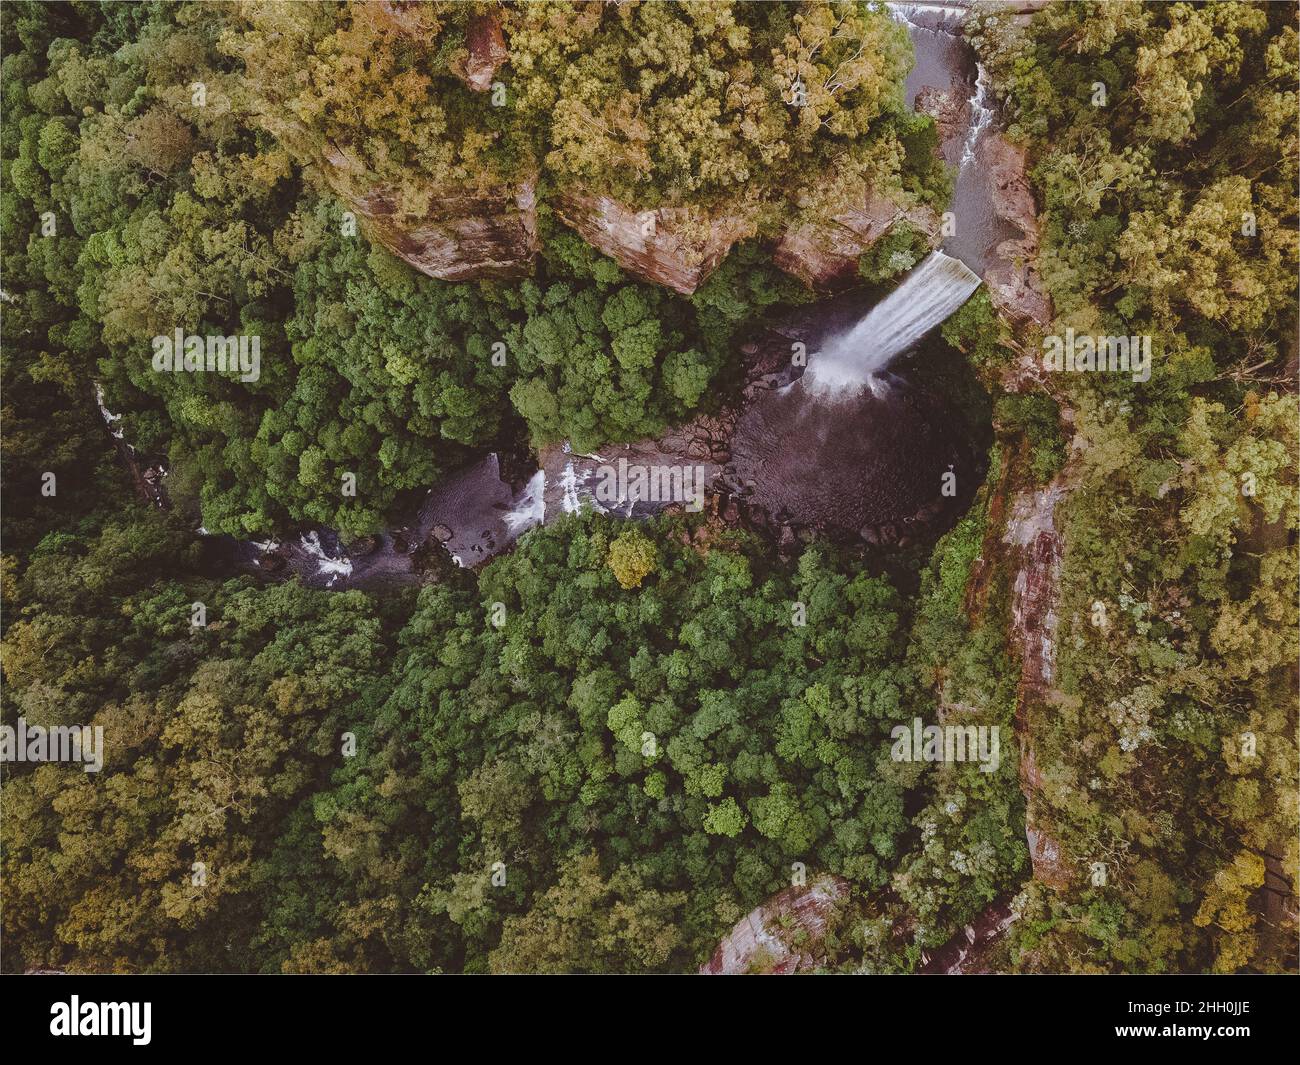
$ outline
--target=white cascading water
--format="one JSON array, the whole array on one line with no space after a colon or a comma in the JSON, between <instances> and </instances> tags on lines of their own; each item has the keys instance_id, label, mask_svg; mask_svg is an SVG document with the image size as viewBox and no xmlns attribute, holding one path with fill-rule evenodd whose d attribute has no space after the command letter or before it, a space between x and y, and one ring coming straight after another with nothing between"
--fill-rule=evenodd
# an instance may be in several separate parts
<instances>
[{"instance_id":1,"label":"white cascading water","mask_svg":"<svg viewBox=\"0 0 1300 1065\"><path fill-rule=\"evenodd\" d=\"M885 6L891 16L898 21L913 25L925 26L925 20L931 20L938 26L954 26L959 28L970 14L969 6L931 2L906 3L896 2L887 2Z\"/></svg>"},{"instance_id":2,"label":"white cascading water","mask_svg":"<svg viewBox=\"0 0 1300 1065\"><path fill-rule=\"evenodd\" d=\"M872 385L874 379L886 369L890 361L955 312L981 284L980 278L959 260L935 250L910 273L895 290L873 308L847 332L831 340L810 360L802 381L805 388L824 395L852 392Z\"/></svg>"},{"instance_id":3,"label":"white cascading water","mask_svg":"<svg viewBox=\"0 0 1300 1065\"><path fill-rule=\"evenodd\" d=\"M509 532L513 535L520 535L529 528L544 523L545 515L545 471L539 470L533 476L518 497L514 501L511 509L503 515L503 520Z\"/></svg>"},{"instance_id":4,"label":"white cascading water","mask_svg":"<svg viewBox=\"0 0 1300 1065\"><path fill-rule=\"evenodd\" d=\"M971 104L973 114L971 124L964 144L959 167L967 166L975 161L975 149L980 137L990 124L993 118L993 111L988 102L989 89L987 72L982 64L977 64L976 94Z\"/></svg>"}]
</instances>

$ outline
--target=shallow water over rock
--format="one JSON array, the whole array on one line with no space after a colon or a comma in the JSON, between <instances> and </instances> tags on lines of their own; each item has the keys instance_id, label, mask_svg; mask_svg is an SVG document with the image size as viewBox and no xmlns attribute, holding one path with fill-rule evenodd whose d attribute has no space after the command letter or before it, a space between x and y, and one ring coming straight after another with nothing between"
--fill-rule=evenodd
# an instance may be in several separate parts
<instances>
[{"instance_id":1,"label":"shallow water over rock","mask_svg":"<svg viewBox=\"0 0 1300 1065\"><path fill-rule=\"evenodd\" d=\"M908 106L915 106L924 89L936 90L960 105L963 121L951 130L951 141L943 144L944 158L957 169L953 198L950 207L954 228L941 245L942 250L982 275L995 259L999 243L1019 236L1019 231L997 215L986 159L989 138L996 128L994 105L985 74L977 64L974 52L963 36L962 26L969 13L966 5L917 4L895 3L887 5L892 15L907 26L915 54L916 63L905 82L905 94Z\"/></svg>"}]
</instances>

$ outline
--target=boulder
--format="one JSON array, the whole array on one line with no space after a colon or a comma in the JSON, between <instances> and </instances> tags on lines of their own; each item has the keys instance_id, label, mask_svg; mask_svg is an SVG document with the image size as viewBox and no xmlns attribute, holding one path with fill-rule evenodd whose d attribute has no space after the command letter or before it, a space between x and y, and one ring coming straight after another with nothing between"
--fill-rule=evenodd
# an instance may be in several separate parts
<instances>
[{"instance_id":1,"label":"boulder","mask_svg":"<svg viewBox=\"0 0 1300 1065\"><path fill-rule=\"evenodd\" d=\"M964 142L970 126L970 102L959 96L956 92L926 85L919 90L914 101L914 110L928 115L935 120L939 139L938 154L947 163L955 165L959 162Z\"/></svg>"},{"instance_id":2,"label":"boulder","mask_svg":"<svg viewBox=\"0 0 1300 1065\"><path fill-rule=\"evenodd\" d=\"M700 975L785 974L814 968L825 962L824 939L829 926L849 896L849 883L841 877L823 873L807 885L783 890L739 921L721 942L711 959L700 968Z\"/></svg>"}]
</instances>

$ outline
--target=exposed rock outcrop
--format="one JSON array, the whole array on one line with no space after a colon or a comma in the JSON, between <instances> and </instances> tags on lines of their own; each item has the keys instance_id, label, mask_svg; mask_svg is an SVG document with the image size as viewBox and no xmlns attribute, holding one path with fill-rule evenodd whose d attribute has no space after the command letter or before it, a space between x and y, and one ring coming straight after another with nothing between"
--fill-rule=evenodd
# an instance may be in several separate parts
<instances>
[{"instance_id":1,"label":"exposed rock outcrop","mask_svg":"<svg viewBox=\"0 0 1300 1065\"><path fill-rule=\"evenodd\" d=\"M424 274L444 280L461 281L482 278L514 279L529 276L538 246L536 235L535 181L530 179L516 185L474 190L431 190L427 209L414 216L404 208L399 189L372 180L363 165L334 143L326 146L321 168L329 185L366 221L369 233L395 255ZM507 61L509 54L500 23L494 15L471 16L466 27L466 52L453 66L453 73L475 92L488 91L496 71ZM416 39L429 32L426 5L402 0L381 0L372 7L374 17L398 36Z\"/></svg>"},{"instance_id":2,"label":"exposed rock outcrop","mask_svg":"<svg viewBox=\"0 0 1300 1065\"><path fill-rule=\"evenodd\" d=\"M521 278L531 274L533 258L537 250L535 201L532 182L527 182L513 190L478 194L454 194L436 199L427 214L414 225L405 225L392 214L392 201L380 189L352 202L369 221L371 233L393 253L423 273L442 280L459 281L480 278Z\"/></svg>"},{"instance_id":3,"label":"exposed rock outcrop","mask_svg":"<svg viewBox=\"0 0 1300 1065\"><path fill-rule=\"evenodd\" d=\"M923 975L952 975L983 974L990 971L986 963L988 955L1006 931L1020 916L1013 910L1010 899L1003 899L987 908L951 940L933 952L922 953L922 964L918 972Z\"/></svg>"},{"instance_id":4,"label":"exposed rock outcrop","mask_svg":"<svg viewBox=\"0 0 1300 1065\"><path fill-rule=\"evenodd\" d=\"M849 883L838 876L823 873L806 886L786 888L743 918L722 941L710 961L699 969L701 975L784 974L814 968L825 961L823 943L828 928L849 896Z\"/></svg>"},{"instance_id":5,"label":"exposed rock outcrop","mask_svg":"<svg viewBox=\"0 0 1300 1065\"><path fill-rule=\"evenodd\" d=\"M1026 801L1026 838L1035 880L1059 890L1077 879L1078 872L1053 834L1050 817L1040 796L1045 782L1038 765L1035 747L1036 726L1042 714L1051 713L1060 696L1055 686L1059 591L1064 545L1057 523L1057 508L1075 484L1074 451L1062 472L1048 486L1014 489L1014 484L1023 476L1024 454L1007 450L997 483L988 502L988 531L966 586L964 600L967 616L974 618L986 608L989 588L998 573L1006 573L1013 579L1009 639L1021 662L1017 694L1015 727L1020 749L1019 784ZM1032 392L1053 394L1060 404L1063 426L1069 433L1075 416L1049 381L1040 360L1023 350L1001 375L1001 387L1012 393Z\"/></svg>"},{"instance_id":6,"label":"exposed rock outcrop","mask_svg":"<svg viewBox=\"0 0 1300 1065\"><path fill-rule=\"evenodd\" d=\"M690 208L667 208L639 211L608 196L579 191L564 194L554 203L555 214L592 246L609 256L634 275L689 296L719 266L735 242L753 235L756 229L752 213L743 211L712 216Z\"/></svg>"},{"instance_id":7,"label":"exposed rock outcrop","mask_svg":"<svg viewBox=\"0 0 1300 1065\"><path fill-rule=\"evenodd\" d=\"M1022 563L1018 570L1013 591L1013 634L1021 637L1022 669L1020 695L1043 699L1051 689L1055 671L1055 635L1057 624L1057 588L1063 545L1054 524L1054 511L1065 489L1059 478L1044 488L1024 491L1014 498L1004 540L1019 549Z\"/></svg>"},{"instance_id":8,"label":"exposed rock outcrop","mask_svg":"<svg viewBox=\"0 0 1300 1065\"><path fill-rule=\"evenodd\" d=\"M857 266L859 257L879 240L901 219L905 218L926 235L932 247L937 246L939 227L938 217L926 207L904 210L887 198L868 192L861 205L840 213L825 222L803 222L789 228L778 241L773 252L773 261L776 266L813 288L822 291L833 291L845 288L858 281Z\"/></svg>"},{"instance_id":9,"label":"exposed rock outcrop","mask_svg":"<svg viewBox=\"0 0 1300 1065\"><path fill-rule=\"evenodd\" d=\"M1015 226L1023 235L1019 238L1000 242L986 269L984 278L994 305L1013 324L1022 325L1030 323L1045 326L1052 320L1052 308L1036 266L1040 240L1035 203L1029 180L1025 150L1013 144L1000 132L987 136L982 149L983 163L988 170L994 212L998 218Z\"/></svg>"},{"instance_id":10,"label":"exposed rock outcrop","mask_svg":"<svg viewBox=\"0 0 1300 1065\"><path fill-rule=\"evenodd\" d=\"M333 143L325 150L323 171L330 184L367 223L370 234L399 258L426 275L444 280L459 281L481 278L519 278L529 275L537 248L534 181L527 181L512 189L502 188L481 192L433 192L427 209L415 219L403 210L398 190L383 184L367 186L363 167Z\"/></svg>"},{"instance_id":11,"label":"exposed rock outcrop","mask_svg":"<svg viewBox=\"0 0 1300 1065\"><path fill-rule=\"evenodd\" d=\"M970 125L970 102L953 91L927 85L919 90L914 102L914 108L917 112L927 114L935 120L939 142L938 154L947 164L956 165L961 157L962 147Z\"/></svg>"},{"instance_id":12,"label":"exposed rock outcrop","mask_svg":"<svg viewBox=\"0 0 1300 1065\"><path fill-rule=\"evenodd\" d=\"M507 61L509 54L499 22L494 16L473 16L468 23L466 31L467 54L461 63L457 65L456 72L469 88L477 92L484 92L489 89L497 70Z\"/></svg>"},{"instance_id":13,"label":"exposed rock outcrop","mask_svg":"<svg viewBox=\"0 0 1300 1065\"><path fill-rule=\"evenodd\" d=\"M465 30L465 54L452 63L452 72L474 91L483 93L489 89L495 73L508 59L509 53L499 19L494 14L480 14L469 17ZM399 36L417 40L433 33L439 21L439 13L422 0L374 0L368 6L371 16L378 24Z\"/></svg>"},{"instance_id":14,"label":"exposed rock outcrop","mask_svg":"<svg viewBox=\"0 0 1300 1065\"><path fill-rule=\"evenodd\" d=\"M1019 774L1021 788L1026 800L1026 836L1035 880L1058 889L1067 887L1078 873L1054 837L1040 798L1043 784L1034 746L1035 716L1049 711L1056 701L1056 636L1058 624L1059 584L1064 544L1056 523L1056 508L1071 486L1072 474L1069 464L1048 487L1026 489L1013 497L1003 542L1011 548L1010 563L1016 576L1012 590L1010 640L1021 657L1021 672L1017 695L1016 728L1021 747Z\"/></svg>"}]
</instances>

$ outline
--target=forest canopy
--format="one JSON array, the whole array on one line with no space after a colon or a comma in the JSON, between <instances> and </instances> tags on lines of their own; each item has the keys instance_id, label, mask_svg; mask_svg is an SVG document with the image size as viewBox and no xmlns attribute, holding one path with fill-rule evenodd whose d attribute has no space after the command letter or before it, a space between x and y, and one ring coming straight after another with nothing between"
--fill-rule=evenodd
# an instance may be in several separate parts
<instances>
[{"instance_id":1,"label":"forest canopy","mask_svg":"<svg viewBox=\"0 0 1300 1065\"><path fill-rule=\"evenodd\" d=\"M212 564L211 533L249 542L328 528L348 544L396 527L423 493L492 451L508 461L552 446L582 455L655 438L743 403L760 326L820 296L777 266L784 234L848 230L843 213L879 200L896 222L847 264L851 282L881 296L934 245L918 218L947 209L954 184L933 119L908 107L909 30L875 3L393 3L6 3L0 6L0 262L4 280L0 723L103 729L103 769L6 761L1 769L4 971L329 973L696 972L745 915L815 881L842 892L809 969L914 974L989 914L1005 922L978 963L1000 972L1175 973L1295 971L1297 848L1297 492L1298 39L1294 7L1261 3L1052 3L1029 15L973 5L964 30L1035 209L1032 274L1043 286L1044 321L1013 320L987 284L942 326L918 361L959 418L988 423L967 510L895 550L830 542L812 529L742 528L713 508L634 521L581 508L531 530L488 565L460 569L437 542L421 587L331 590ZM669 286L602 253L571 224L574 202L609 200L609 218L679 220L682 244L727 236L699 286ZM1040 341L1069 332L1151 339L1150 377L1040 373ZM1000 764L934 764L891 756L895 730L916 721L1001 730ZM256 373L156 372L154 339L176 335L260 340ZM462 276L435 276L422 257L450 225L480 257ZM167 507L141 497L144 464L166 472ZM1050 612L1024 609L1046 581Z\"/></svg>"}]
</instances>

